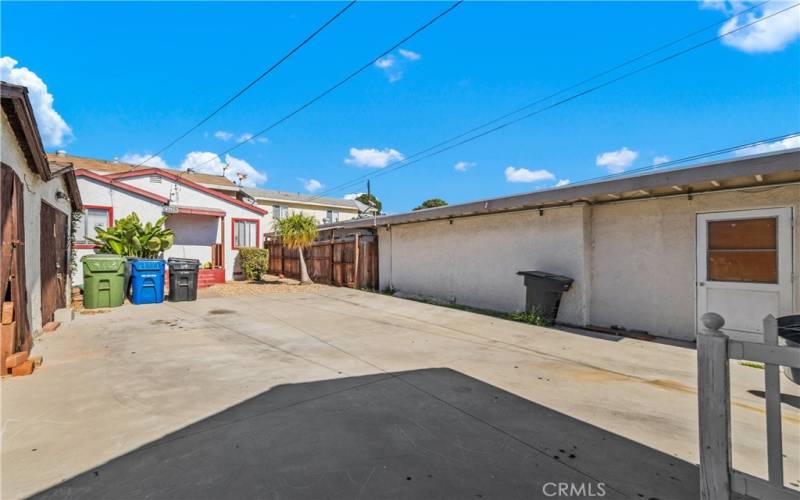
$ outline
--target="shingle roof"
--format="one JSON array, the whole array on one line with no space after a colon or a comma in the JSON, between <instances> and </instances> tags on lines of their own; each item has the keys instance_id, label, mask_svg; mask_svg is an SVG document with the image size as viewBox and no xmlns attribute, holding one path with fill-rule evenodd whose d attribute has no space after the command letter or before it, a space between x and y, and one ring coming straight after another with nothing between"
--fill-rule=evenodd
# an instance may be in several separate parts
<instances>
[{"instance_id":1,"label":"shingle roof","mask_svg":"<svg viewBox=\"0 0 800 500\"><path fill-rule=\"evenodd\" d=\"M358 206L354 200L347 200L329 197L321 197L297 193L291 193L266 189L247 187L241 188L245 193L254 198L289 202L314 205L329 206L333 206L357 210Z\"/></svg>"},{"instance_id":2,"label":"shingle roof","mask_svg":"<svg viewBox=\"0 0 800 500\"><path fill-rule=\"evenodd\" d=\"M50 161L56 161L61 163L66 162L72 163L75 169L83 169L101 173L116 173L127 172L133 170L135 166L125 163L68 155L61 156L53 153L48 153L47 156ZM196 173L184 173L183 177L195 182L205 184L213 184L225 186L234 186L233 182L223 176L210 174ZM179 171L170 169L161 169L173 173L179 173ZM145 168L153 168L149 166Z\"/></svg>"}]
</instances>

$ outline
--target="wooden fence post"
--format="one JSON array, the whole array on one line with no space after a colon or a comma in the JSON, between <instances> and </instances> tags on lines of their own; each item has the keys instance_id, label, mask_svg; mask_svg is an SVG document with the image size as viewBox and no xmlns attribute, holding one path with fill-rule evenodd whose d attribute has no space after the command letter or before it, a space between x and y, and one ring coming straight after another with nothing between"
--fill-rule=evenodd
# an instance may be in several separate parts
<instances>
[{"instance_id":1,"label":"wooden fence post","mask_svg":"<svg viewBox=\"0 0 800 500\"><path fill-rule=\"evenodd\" d=\"M359 269L360 261L359 263L360 241L360 237L359 233L355 233L354 238L354 246L355 244L354 253L354 288L360 288L359 283Z\"/></svg>"},{"instance_id":2,"label":"wooden fence post","mask_svg":"<svg viewBox=\"0 0 800 500\"><path fill-rule=\"evenodd\" d=\"M708 312L701 317L702 326L697 341L698 378L699 439L700 451L700 492L702 500L729 500L731 495L730 473L731 469L730 392L728 346L728 337L720 331L725 321L719 314Z\"/></svg>"}]
</instances>

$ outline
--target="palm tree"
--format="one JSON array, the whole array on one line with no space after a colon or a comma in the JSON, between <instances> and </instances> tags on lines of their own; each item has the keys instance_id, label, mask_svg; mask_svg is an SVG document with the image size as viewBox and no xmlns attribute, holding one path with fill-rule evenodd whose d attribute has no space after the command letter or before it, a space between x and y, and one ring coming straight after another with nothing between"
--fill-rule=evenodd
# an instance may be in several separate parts
<instances>
[{"instance_id":1,"label":"palm tree","mask_svg":"<svg viewBox=\"0 0 800 500\"><path fill-rule=\"evenodd\" d=\"M286 248L298 250L300 262L300 283L313 283L309 276L303 254L303 249L312 245L318 235L318 231L315 219L311 216L306 216L301 213L297 213L290 216L282 218L276 221L276 232L281 238L283 244Z\"/></svg>"}]
</instances>

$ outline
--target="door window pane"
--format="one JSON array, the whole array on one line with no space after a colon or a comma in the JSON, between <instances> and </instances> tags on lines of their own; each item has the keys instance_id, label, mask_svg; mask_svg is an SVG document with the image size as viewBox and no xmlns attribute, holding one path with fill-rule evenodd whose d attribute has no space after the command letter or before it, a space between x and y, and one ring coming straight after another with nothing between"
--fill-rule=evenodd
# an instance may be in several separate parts
<instances>
[{"instance_id":1,"label":"door window pane","mask_svg":"<svg viewBox=\"0 0 800 500\"><path fill-rule=\"evenodd\" d=\"M778 283L777 244L777 218L772 218L717 221L710 221L707 226L708 236L708 263L707 280L712 281L774 283Z\"/></svg>"}]
</instances>

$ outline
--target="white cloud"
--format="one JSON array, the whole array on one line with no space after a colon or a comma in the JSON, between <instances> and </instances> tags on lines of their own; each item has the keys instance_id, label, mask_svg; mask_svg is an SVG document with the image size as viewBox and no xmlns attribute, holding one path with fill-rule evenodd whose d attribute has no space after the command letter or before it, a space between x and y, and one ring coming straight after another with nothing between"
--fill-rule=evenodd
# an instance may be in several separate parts
<instances>
[{"instance_id":1,"label":"white cloud","mask_svg":"<svg viewBox=\"0 0 800 500\"><path fill-rule=\"evenodd\" d=\"M268 138L259 136L254 138L254 135L250 133L242 133L236 138L236 142L241 143L248 141L252 143L264 143L268 142ZM214 137L223 141L228 141L234 138L236 134L232 132L224 131L221 130L214 133Z\"/></svg>"},{"instance_id":2,"label":"white cloud","mask_svg":"<svg viewBox=\"0 0 800 500\"><path fill-rule=\"evenodd\" d=\"M242 181L242 185L252 187L258 184L265 183L268 179L266 174L257 170L245 160L234 157L230 154L226 155L224 162L212 152L206 152L197 151L187 154L180 167L181 171L190 168L197 172L224 175L233 182L238 182L238 173L248 176ZM227 162L229 168L225 172L223 168Z\"/></svg>"},{"instance_id":3,"label":"white cloud","mask_svg":"<svg viewBox=\"0 0 800 500\"><path fill-rule=\"evenodd\" d=\"M343 199L348 200L354 200L358 197L366 193L349 193L351 194L346 194L343 198Z\"/></svg>"},{"instance_id":4,"label":"white cloud","mask_svg":"<svg viewBox=\"0 0 800 500\"><path fill-rule=\"evenodd\" d=\"M166 169L170 167L160 156L150 157L152 155L133 153L124 155L120 158L120 162L132 165L138 165L145 160L148 160L141 165L145 166Z\"/></svg>"},{"instance_id":5,"label":"white cloud","mask_svg":"<svg viewBox=\"0 0 800 500\"><path fill-rule=\"evenodd\" d=\"M345 163L362 167L383 168L393 161L400 161L406 157L394 148L387 148L380 150L373 148L366 148L362 149L356 148L349 148L350 157L345 159Z\"/></svg>"},{"instance_id":6,"label":"white cloud","mask_svg":"<svg viewBox=\"0 0 800 500\"><path fill-rule=\"evenodd\" d=\"M666 156L657 156L653 158L653 165L657 165L671 161L670 160L670 158Z\"/></svg>"},{"instance_id":7,"label":"white cloud","mask_svg":"<svg viewBox=\"0 0 800 500\"><path fill-rule=\"evenodd\" d=\"M28 90L28 95L44 146L51 147L65 145L72 137L72 130L61 116L53 107L54 99L52 94L48 92L47 86L37 74L25 67L17 67L18 61L8 56L0 57L0 80L10 83L25 86Z\"/></svg>"},{"instance_id":8,"label":"white cloud","mask_svg":"<svg viewBox=\"0 0 800 500\"><path fill-rule=\"evenodd\" d=\"M393 67L396 62L396 58L391 54L387 56L379 59L374 63L378 68L386 70Z\"/></svg>"},{"instance_id":9,"label":"white cloud","mask_svg":"<svg viewBox=\"0 0 800 500\"><path fill-rule=\"evenodd\" d=\"M554 180L555 178L554 174L546 170L531 170L524 168L516 168L509 165L505 170L505 177L507 182L518 183L528 183L547 180Z\"/></svg>"},{"instance_id":10,"label":"white cloud","mask_svg":"<svg viewBox=\"0 0 800 500\"><path fill-rule=\"evenodd\" d=\"M464 172L469 169L477 165L473 162L461 161L457 161L459 162L455 163L453 168L457 171L462 172Z\"/></svg>"},{"instance_id":11,"label":"white cloud","mask_svg":"<svg viewBox=\"0 0 800 500\"><path fill-rule=\"evenodd\" d=\"M410 50L404 49L399 49L398 51L400 55L407 59L411 61L417 61L417 60L421 59L421 54L418 53Z\"/></svg>"},{"instance_id":12,"label":"white cloud","mask_svg":"<svg viewBox=\"0 0 800 500\"><path fill-rule=\"evenodd\" d=\"M319 181L315 179L310 179L298 178L299 181L303 183L305 189L310 192L314 193L313 192L317 191L323 187L323 184Z\"/></svg>"},{"instance_id":13,"label":"white cloud","mask_svg":"<svg viewBox=\"0 0 800 500\"><path fill-rule=\"evenodd\" d=\"M566 186L566 185L570 184L570 180L566 179L559 179L555 186L558 187Z\"/></svg>"},{"instance_id":14,"label":"white cloud","mask_svg":"<svg viewBox=\"0 0 800 500\"><path fill-rule=\"evenodd\" d=\"M622 147L621 149L614 151L606 152L596 156L596 165L607 168L610 173L620 173L630 166L631 166L638 156L638 152L631 150L626 147Z\"/></svg>"},{"instance_id":15,"label":"white cloud","mask_svg":"<svg viewBox=\"0 0 800 500\"><path fill-rule=\"evenodd\" d=\"M786 149L800 147L800 136L794 136L778 141L760 144L747 148L739 150L735 152L735 156L743 156L780 151Z\"/></svg>"},{"instance_id":16,"label":"white cloud","mask_svg":"<svg viewBox=\"0 0 800 500\"><path fill-rule=\"evenodd\" d=\"M399 58L393 54L389 54L379 59L373 64L383 72L391 84L403 78L406 68L408 64L417 61L422 57L420 53L405 49L398 49Z\"/></svg>"},{"instance_id":17,"label":"white cloud","mask_svg":"<svg viewBox=\"0 0 800 500\"><path fill-rule=\"evenodd\" d=\"M725 44L747 53L775 52L783 49L800 36L800 12L794 8L724 37L721 41ZM747 13L726 21L719 30L719 34L724 34L788 7L790 3L782 2L770 2ZM701 6L723 12L729 16L737 14L752 5L741 1L730 1L726 2L703 0Z\"/></svg>"}]
</instances>

